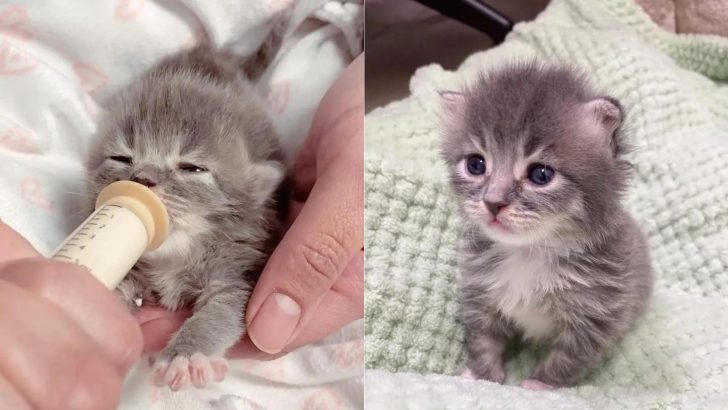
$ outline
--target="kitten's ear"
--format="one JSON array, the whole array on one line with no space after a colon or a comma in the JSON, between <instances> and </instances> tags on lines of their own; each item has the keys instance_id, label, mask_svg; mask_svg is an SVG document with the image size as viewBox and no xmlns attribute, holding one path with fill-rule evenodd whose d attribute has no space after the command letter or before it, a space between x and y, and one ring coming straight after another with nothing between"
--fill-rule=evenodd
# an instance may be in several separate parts
<instances>
[{"instance_id":1,"label":"kitten's ear","mask_svg":"<svg viewBox=\"0 0 728 410\"><path fill-rule=\"evenodd\" d=\"M440 118L445 131L444 136L458 134L458 130L464 121L465 96L463 92L457 91L438 91L441 101Z\"/></svg>"},{"instance_id":2,"label":"kitten's ear","mask_svg":"<svg viewBox=\"0 0 728 410\"><path fill-rule=\"evenodd\" d=\"M259 163L253 164L249 171L250 180L252 184L252 190L256 206L263 206L267 200L270 199L278 188L285 175L285 169L282 164L274 161L267 161Z\"/></svg>"},{"instance_id":3,"label":"kitten's ear","mask_svg":"<svg viewBox=\"0 0 728 410\"><path fill-rule=\"evenodd\" d=\"M621 105L617 100L609 97L602 97L589 101L587 104L587 111L597 126L607 135L612 137L621 124L623 119L623 114Z\"/></svg>"},{"instance_id":4,"label":"kitten's ear","mask_svg":"<svg viewBox=\"0 0 728 410\"><path fill-rule=\"evenodd\" d=\"M458 91L438 91L444 106L449 110L454 111L458 110L462 107L465 98L463 93Z\"/></svg>"}]
</instances>

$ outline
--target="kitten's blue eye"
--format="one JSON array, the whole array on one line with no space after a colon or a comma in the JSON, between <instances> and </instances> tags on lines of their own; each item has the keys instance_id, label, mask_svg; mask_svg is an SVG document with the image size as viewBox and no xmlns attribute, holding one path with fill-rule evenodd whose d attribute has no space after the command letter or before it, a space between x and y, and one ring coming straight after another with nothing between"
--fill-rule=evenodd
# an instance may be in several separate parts
<instances>
[{"instance_id":1,"label":"kitten's blue eye","mask_svg":"<svg viewBox=\"0 0 728 410\"><path fill-rule=\"evenodd\" d=\"M180 163L179 165L178 163L178 168L183 171L193 173L205 172L208 171L207 169L193 164L187 163Z\"/></svg>"},{"instance_id":2,"label":"kitten's blue eye","mask_svg":"<svg viewBox=\"0 0 728 410\"><path fill-rule=\"evenodd\" d=\"M551 167L546 166L542 164L534 164L529 167L528 176L530 181L537 185L544 185L548 183L553 179L555 172Z\"/></svg>"},{"instance_id":3,"label":"kitten's blue eye","mask_svg":"<svg viewBox=\"0 0 728 410\"><path fill-rule=\"evenodd\" d=\"M126 164L132 164L132 158L127 156L110 156L109 159Z\"/></svg>"},{"instance_id":4,"label":"kitten's blue eye","mask_svg":"<svg viewBox=\"0 0 728 410\"><path fill-rule=\"evenodd\" d=\"M484 158L480 155L472 155L467 158L467 169L470 174L475 175L481 175L485 173L486 169L485 162Z\"/></svg>"}]
</instances>

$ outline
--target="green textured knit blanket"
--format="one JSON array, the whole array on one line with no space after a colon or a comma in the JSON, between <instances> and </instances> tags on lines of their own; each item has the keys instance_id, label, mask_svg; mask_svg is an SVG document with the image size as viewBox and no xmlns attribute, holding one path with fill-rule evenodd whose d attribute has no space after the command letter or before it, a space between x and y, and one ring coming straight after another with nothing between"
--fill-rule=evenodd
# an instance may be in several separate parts
<instances>
[{"instance_id":1,"label":"green textured knit blanket","mask_svg":"<svg viewBox=\"0 0 728 410\"><path fill-rule=\"evenodd\" d=\"M459 374L464 360L463 331L457 317L455 246L460 225L446 184L444 167L438 157L440 106L437 91L457 89L478 73L504 63L535 58L545 61L568 62L590 73L595 86L619 99L626 109L626 124L637 150L630 156L636 167L626 204L648 235L657 278L655 295L643 320L578 387L542 394L580 398L596 408L728 408L728 85L728 39L703 35L677 35L661 31L637 5L628 0L554 0L535 21L517 25L504 44L494 49L471 55L455 73L434 65L419 69L410 82L411 97L371 112L366 121L366 359L370 374L379 376L367 379L367 398L406 397L407 385L390 372ZM535 352L524 352L507 362L508 384L525 377L536 364ZM491 389L484 399L470 404L485 407L508 408ZM428 383L419 376L402 375L420 383ZM447 377L448 383L476 383ZM458 408L456 399L448 400L448 407ZM420 399L432 389L420 389Z\"/></svg>"}]
</instances>

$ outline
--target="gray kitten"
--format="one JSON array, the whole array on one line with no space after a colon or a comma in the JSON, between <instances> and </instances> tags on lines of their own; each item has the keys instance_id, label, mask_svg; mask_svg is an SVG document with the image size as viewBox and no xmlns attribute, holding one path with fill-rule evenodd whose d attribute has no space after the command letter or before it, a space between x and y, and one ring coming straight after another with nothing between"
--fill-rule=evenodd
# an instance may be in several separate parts
<instances>
[{"instance_id":1,"label":"gray kitten","mask_svg":"<svg viewBox=\"0 0 728 410\"><path fill-rule=\"evenodd\" d=\"M275 242L286 201L283 181L286 173L283 156L270 119L250 81L262 73L279 48L285 27L280 22L258 52L247 58L241 58L228 51L205 44L166 58L104 104L105 112L98 131L99 142L88 163L91 181L90 194L93 199L103 187L117 180L132 180L150 187L166 204L171 224L168 238L159 249L144 254L116 291L131 308L139 297L173 310L188 306L193 308L193 314L170 340L156 362L153 372L153 383L177 390L189 386L203 387L209 382L222 380L228 368L222 355L244 335L244 313L249 295Z\"/></svg>"},{"instance_id":2,"label":"gray kitten","mask_svg":"<svg viewBox=\"0 0 728 410\"><path fill-rule=\"evenodd\" d=\"M522 387L537 389L571 385L625 334L644 309L652 289L653 279L645 237L619 202L628 182L630 164L623 158L627 148L622 129L623 111L617 101L592 91L583 76L566 67L547 67L533 63L510 66L480 77L473 86L459 93L444 93L447 111L442 153L449 169L449 179L467 225L461 248L461 314L466 330L469 372L477 378L498 382L504 382L503 355L507 342L517 339L548 346L549 352Z\"/></svg>"}]
</instances>

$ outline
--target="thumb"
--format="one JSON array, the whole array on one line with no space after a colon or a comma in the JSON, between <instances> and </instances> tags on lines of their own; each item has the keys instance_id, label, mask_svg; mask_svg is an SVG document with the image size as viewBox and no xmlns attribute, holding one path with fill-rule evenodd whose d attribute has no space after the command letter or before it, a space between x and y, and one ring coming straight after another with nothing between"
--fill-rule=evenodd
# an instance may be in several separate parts
<instances>
[{"instance_id":1,"label":"thumb","mask_svg":"<svg viewBox=\"0 0 728 410\"><path fill-rule=\"evenodd\" d=\"M0 245L0 263L5 262L9 262L15 260L28 258L39 257L39 253L31 246L29 242L18 233L7 225L0 221Z\"/></svg>"},{"instance_id":2,"label":"thumb","mask_svg":"<svg viewBox=\"0 0 728 410\"><path fill-rule=\"evenodd\" d=\"M280 352L300 331L325 295L363 245L363 201L362 178L353 173L347 163L345 167L331 166L330 171L319 177L299 215L273 253L264 269L251 297L246 315L250 339L262 351L272 354Z\"/></svg>"}]
</instances>

